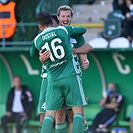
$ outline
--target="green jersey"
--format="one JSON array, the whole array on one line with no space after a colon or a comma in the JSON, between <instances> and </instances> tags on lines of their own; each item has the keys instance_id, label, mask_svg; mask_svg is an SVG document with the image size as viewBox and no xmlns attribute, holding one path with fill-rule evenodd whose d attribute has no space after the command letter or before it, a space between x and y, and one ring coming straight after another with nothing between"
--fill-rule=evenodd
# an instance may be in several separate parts
<instances>
[{"instance_id":1,"label":"green jersey","mask_svg":"<svg viewBox=\"0 0 133 133\"><path fill-rule=\"evenodd\" d=\"M79 35L73 35L72 37L71 35L70 42L74 48L78 48L79 47L85 43L85 40L83 36Z\"/></svg>"},{"instance_id":2,"label":"green jersey","mask_svg":"<svg viewBox=\"0 0 133 133\"><path fill-rule=\"evenodd\" d=\"M76 48L81 46L81 45L85 43L84 37L82 36L78 36L80 35L76 36L73 36L73 38L70 38L70 40L72 47ZM79 59L77 54L75 54L73 55L75 66L76 64L76 71L78 75L82 75L81 67L80 66Z\"/></svg>"},{"instance_id":3,"label":"green jersey","mask_svg":"<svg viewBox=\"0 0 133 133\"><path fill-rule=\"evenodd\" d=\"M86 31L87 30L83 27L76 27L68 26L62 27L64 26L60 26L55 28L54 27L48 28L43 31L34 39L32 47L30 51L31 56L33 56L35 55L41 50L45 51L48 50L50 51L50 59L49 59L45 62L48 75L48 79L49 81L53 81L73 75L77 74L76 73L75 67L77 67L73 64L72 49L70 42L70 36L75 35L81 35L85 33Z\"/></svg>"},{"instance_id":4,"label":"green jersey","mask_svg":"<svg viewBox=\"0 0 133 133\"><path fill-rule=\"evenodd\" d=\"M46 65L45 66L43 63L41 72L41 76L44 80L44 78L48 78L47 77Z\"/></svg>"},{"instance_id":5,"label":"green jersey","mask_svg":"<svg viewBox=\"0 0 133 133\"><path fill-rule=\"evenodd\" d=\"M72 46L72 47L77 48L81 46L81 45L85 43L85 40L83 36L79 35L75 35L75 36L72 37L74 38L70 38L70 42ZM76 67L77 65L77 74L81 74L82 73L81 70L78 57L77 55L73 55L75 62ZM43 63L42 67L41 76L43 78L47 78L47 74L46 67Z\"/></svg>"}]
</instances>

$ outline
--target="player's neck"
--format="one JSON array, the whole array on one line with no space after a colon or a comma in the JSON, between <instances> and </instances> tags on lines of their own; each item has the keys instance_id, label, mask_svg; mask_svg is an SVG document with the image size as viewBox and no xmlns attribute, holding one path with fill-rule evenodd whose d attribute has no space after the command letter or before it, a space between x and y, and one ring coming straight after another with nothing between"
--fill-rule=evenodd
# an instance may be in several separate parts
<instances>
[{"instance_id":1,"label":"player's neck","mask_svg":"<svg viewBox=\"0 0 133 133\"><path fill-rule=\"evenodd\" d=\"M42 31L53 26L49 25L48 26L44 26L42 29Z\"/></svg>"}]
</instances>

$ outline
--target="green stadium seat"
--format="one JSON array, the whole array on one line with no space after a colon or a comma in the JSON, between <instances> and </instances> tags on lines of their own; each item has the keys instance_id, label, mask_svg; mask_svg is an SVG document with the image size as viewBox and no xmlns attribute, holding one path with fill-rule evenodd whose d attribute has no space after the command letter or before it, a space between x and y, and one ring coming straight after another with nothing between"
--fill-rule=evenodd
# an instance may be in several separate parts
<instances>
[{"instance_id":1,"label":"green stadium seat","mask_svg":"<svg viewBox=\"0 0 133 133\"><path fill-rule=\"evenodd\" d=\"M118 123L119 126L125 127L129 127L130 126L130 122L122 120L121 119Z\"/></svg>"},{"instance_id":2,"label":"green stadium seat","mask_svg":"<svg viewBox=\"0 0 133 133\"><path fill-rule=\"evenodd\" d=\"M40 121L34 120L34 119L38 114L38 105L35 110L34 110L32 114L32 118L33 119L29 120L28 124L29 126L38 127L40 126Z\"/></svg>"},{"instance_id":3,"label":"green stadium seat","mask_svg":"<svg viewBox=\"0 0 133 133\"><path fill-rule=\"evenodd\" d=\"M96 115L101 111L101 107L99 105L91 104L93 105L88 105L84 107L84 111L85 117L89 126L92 125L92 122Z\"/></svg>"},{"instance_id":4,"label":"green stadium seat","mask_svg":"<svg viewBox=\"0 0 133 133\"><path fill-rule=\"evenodd\" d=\"M8 123L8 127L12 128L12 133L16 133L17 132L16 129L16 123ZM27 133L27 128L26 127L28 126L28 122L30 121L26 121L25 123L24 121L23 128L25 128L25 129Z\"/></svg>"},{"instance_id":5,"label":"green stadium seat","mask_svg":"<svg viewBox=\"0 0 133 133\"><path fill-rule=\"evenodd\" d=\"M5 104L0 104L0 118L5 114L6 110Z\"/></svg>"},{"instance_id":6,"label":"green stadium seat","mask_svg":"<svg viewBox=\"0 0 133 133\"><path fill-rule=\"evenodd\" d=\"M122 22L123 22L125 18L124 15L123 15L121 10L116 10L112 11L108 14L107 19L116 19L121 21Z\"/></svg>"},{"instance_id":7,"label":"green stadium seat","mask_svg":"<svg viewBox=\"0 0 133 133\"><path fill-rule=\"evenodd\" d=\"M5 114L6 110L5 104L0 104L0 126L1 124L1 117Z\"/></svg>"},{"instance_id":8,"label":"green stadium seat","mask_svg":"<svg viewBox=\"0 0 133 133\"><path fill-rule=\"evenodd\" d=\"M109 39L113 39L120 36L121 34L121 25L119 20L115 19L108 19L104 21L104 28L103 35L104 37Z\"/></svg>"},{"instance_id":9,"label":"green stadium seat","mask_svg":"<svg viewBox=\"0 0 133 133\"><path fill-rule=\"evenodd\" d=\"M125 18L120 10L115 10L111 12L110 12L107 17L107 19L102 19L104 22L104 26L103 37L104 37L110 40L111 39L113 39L117 37L120 37L123 29L122 28L123 23Z\"/></svg>"},{"instance_id":10,"label":"green stadium seat","mask_svg":"<svg viewBox=\"0 0 133 133\"><path fill-rule=\"evenodd\" d=\"M129 127L130 126L130 122L126 120L129 120L133 111L133 105L128 105L127 110L126 108L125 120L120 120L118 121L118 125L124 127Z\"/></svg>"},{"instance_id":11,"label":"green stadium seat","mask_svg":"<svg viewBox=\"0 0 133 133\"><path fill-rule=\"evenodd\" d=\"M40 126L40 121L32 120L31 119L28 123L29 126L38 127Z\"/></svg>"}]
</instances>

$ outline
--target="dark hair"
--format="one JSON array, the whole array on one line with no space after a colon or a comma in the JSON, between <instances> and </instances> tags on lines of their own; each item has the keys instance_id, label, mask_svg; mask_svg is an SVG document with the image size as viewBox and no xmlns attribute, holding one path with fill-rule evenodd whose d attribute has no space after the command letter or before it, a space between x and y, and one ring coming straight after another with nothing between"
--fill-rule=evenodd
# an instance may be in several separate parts
<instances>
[{"instance_id":1,"label":"dark hair","mask_svg":"<svg viewBox=\"0 0 133 133\"><path fill-rule=\"evenodd\" d=\"M41 12L37 15L36 19L38 24L42 25L43 26L47 26L52 25L52 19L50 13L46 12Z\"/></svg>"},{"instance_id":2,"label":"dark hair","mask_svg":"<svg viewBox=\"0 0 133 133\"><path fill-rule=\"evenodd\" d=\"M59 21L56 14L52 14L51 17L51 18L55 20L58 25L59 23Z\"/></svg>"}]
</instances>

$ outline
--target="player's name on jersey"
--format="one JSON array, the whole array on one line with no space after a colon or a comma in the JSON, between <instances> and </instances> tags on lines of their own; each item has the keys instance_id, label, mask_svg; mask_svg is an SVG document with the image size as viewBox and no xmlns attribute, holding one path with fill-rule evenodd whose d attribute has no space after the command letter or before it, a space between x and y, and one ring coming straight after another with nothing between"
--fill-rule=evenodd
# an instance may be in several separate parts
<instances>
[{"instance_id":1,"label":"player's name on jersey","mask_svg":"<svg viewBox=\"0 0 133 133\"><path fill-rule=\"evenodd\" d=\"M43 36L42 37L43 42L45 39L49 39L49 38L57 36L58 35L54 32L51 32Z\"/></svg>"}]
</instances>

